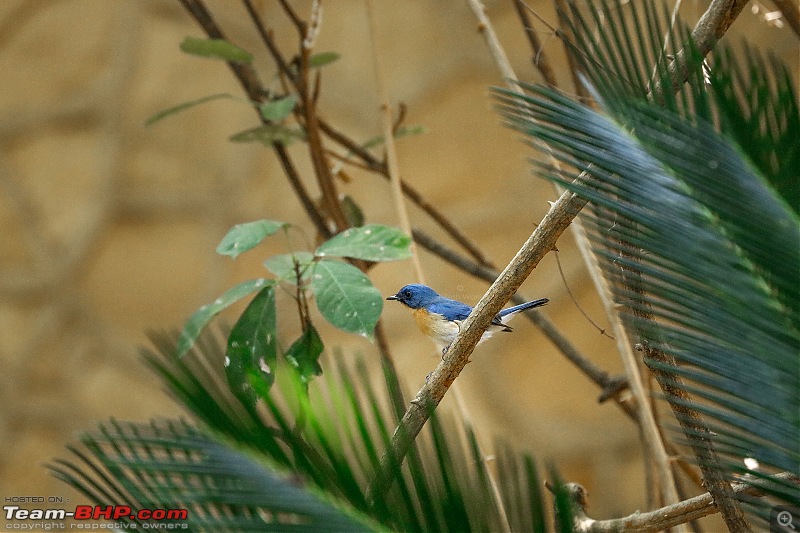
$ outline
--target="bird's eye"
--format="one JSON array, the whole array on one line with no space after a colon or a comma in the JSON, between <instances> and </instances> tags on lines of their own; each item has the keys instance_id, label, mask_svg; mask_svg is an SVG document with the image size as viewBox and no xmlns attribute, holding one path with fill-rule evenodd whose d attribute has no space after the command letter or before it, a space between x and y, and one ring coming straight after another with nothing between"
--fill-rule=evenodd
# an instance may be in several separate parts
<instances>
[{"instance_id":1,"label":"bird's eye","mask_svg":"<svg viewBox=\"0 0 800 533\"><path fill-rule=\"evenodd\" d=\"M402 294L403 298L410 298L412 294L411 295L411 291L407 290L402 292L404 293Z\"/></svg>"}]
</instances>

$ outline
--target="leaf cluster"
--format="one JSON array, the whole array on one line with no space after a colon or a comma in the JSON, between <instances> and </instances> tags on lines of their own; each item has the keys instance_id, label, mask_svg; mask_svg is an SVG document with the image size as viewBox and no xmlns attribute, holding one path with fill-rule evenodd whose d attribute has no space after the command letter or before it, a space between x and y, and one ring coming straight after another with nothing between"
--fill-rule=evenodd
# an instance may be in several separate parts
<instances>
[{"instance_id":1,"label":"leaf cluster","mask_svg":"<svg viewBox=\"0 0 800 533\"><path fill-rule=\"evenodd\" d=\"M301 334L283 354L306 383L323 371L317 361L325 347L308 313L307 301L313 298L321 315L334 326L348 332L370 337L382 311L383 301L380 293L362 271L341 259L346 258L368 261L391 261L409 257L410 238L395 228L378 225L368 225L346 230L323 243L313 253L300 251L268 258L263 265L276 277L249 280L234 286L212 302L199 308L187 321L179 338L176 355L180 358L187 353L202 331L217 314L251 294L255 295L234 325L228 337L225 365L229 382L232 388L253 404L267 394L273 382L278 356L276 289L282 282L291 285L300 310ZM216 247L219 254L234 258L254 248L266 238L283 230L288 232L289 224L264 219L234 226Z\"/></svg>"}]
</instances>

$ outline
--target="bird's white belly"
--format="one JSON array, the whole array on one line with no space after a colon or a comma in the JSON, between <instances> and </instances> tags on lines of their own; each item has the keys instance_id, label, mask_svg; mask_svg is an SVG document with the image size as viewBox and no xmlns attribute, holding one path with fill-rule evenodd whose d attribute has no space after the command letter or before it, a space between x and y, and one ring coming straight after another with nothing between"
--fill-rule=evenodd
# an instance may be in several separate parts
<instances>
[{"instance_id":1,"label":"bird's white belly","mask_svg":"<svg viewBox=\"0 0 800 533\"><path fill-rule=\"evenodd\" d=\"M444 351L455 339L461 328L462 321L448 321L443 316L433 313L421 312L416 309L413 313L421 330L434 342L440 351ZM500 326L491 325L483 334L478 343L479 344L490 338L495 332L501 330Z\"/></svg>"}]
</instances>

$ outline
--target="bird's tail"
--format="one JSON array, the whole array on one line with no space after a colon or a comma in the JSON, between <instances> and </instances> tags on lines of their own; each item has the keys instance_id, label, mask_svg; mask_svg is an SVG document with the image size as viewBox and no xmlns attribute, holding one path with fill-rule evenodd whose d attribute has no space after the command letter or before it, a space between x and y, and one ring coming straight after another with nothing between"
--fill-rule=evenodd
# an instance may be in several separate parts
<instances>
[{"instance_id":1,"label":"bird's tail","mask_svg":"<svg viewBox=\"0 0 800 533\"><path fill-rule=\"evenodd\" d=\"M502 319L507 319L516 314L526 310L542 306L549 302L549 298L543 298L528 302L515 306L503 310L497 315Z\"/></svg>"}]
</instances>

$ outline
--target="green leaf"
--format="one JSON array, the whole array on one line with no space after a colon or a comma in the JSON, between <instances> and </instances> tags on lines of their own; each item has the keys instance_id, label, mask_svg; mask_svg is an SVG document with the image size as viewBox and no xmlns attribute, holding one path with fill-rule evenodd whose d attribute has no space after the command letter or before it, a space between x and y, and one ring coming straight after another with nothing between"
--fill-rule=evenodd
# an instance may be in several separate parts
<instances>
[{"instance_id":1,"label":"green leaf","mask_svg":"<svg viewBox=\"0 0 800 533\"><path fill-rule=\"evenodd\" d=\"M345 195L341 198L340 205L341 207L349 226L354 227L360 227L364 225L365 219L364 213L360 207L350 195Z\"/></svg>"},{"instance_id":2,"label":"green leaf","mask_svg":"<svg viewBox=\"0 0 800 533\"><path fill-rule=\"evenodd\" d=\"M180 45L180 49L184 52L193 55L218 59L239 63L250 63L253 58L252 54L237 46L223 39L198 38L194 37L186 37Z\"/></svg>"},{"instance_id":3,"label":"green leaf","mask_svg":"<svg viewBox=\"0 0 800 533\"><path fill-rule=\"evenodd\" d=\"M239 255L255 247L265 238L274 234L282 228L287 226L286 223L263 219L255 221L236 225L230 229L217 247L216 252L221 255L226 255L235 259Z\"/></svg>"},{"instance_id":4,"label":"green leaf","mask_svg":"<svg viewBox=\"0 0 800 533\"><path fill-rule=\"evenodd\" d=\"M252 406L258 398L266 395L274 381L274 370L277 362L276 325L276 309L274 284L270 283L262 289L250 303L234 326L228 339L225 365L227 378L233 392L241 399Z\"/></svg>"},{"instance_id":5,"label":"green leaf","mask_svg":"<svg viewBox=\"0 0 800 533\"><path fill-rule=\"evenodd\" d=\"M262 116L264 119L272 122L279 122L285 119L293 110L298 100L298 97L294 95L289 95L282 98L260 104L259 108Z\"/></svg>"},{"instance_id":6,"label":"green leaf","mask_svg":"<svg viewBox=\"0 0 800 533\"><path fill-rule=\"evenodd\" d=\"M260 126L242 131L229 137L229 140L233 142L259 142L269 147L276 143L285 146L290 144L296 140L301 140L305 138L305 134L302 130L295 128L290 128L281 124L265 124Z\"/></svg>"},{"instance_id":7,"label":"green leaf","mask_svg":"<svg viewBox=\"0 0 800 533\"><path fill-rule=\"evenodd\" d=\"M334 62L340 58L339 54L335 52L321 52L311 56L308 61L309 67L314 68L318 68L329 64Z\"/></svg>"},{"instance_id":8,"label":"green leaf","mask_svg":"<svg viewBox=\"0 0 800 533\"><path fill-rule=\"evenodd\" d=\"M396 228L372 224L360 227L348 229L338 234L318 247L315 253L318 257L332 256L337 257L347 257L371 261L389 261L409 258L411 254L410 248L411 238Z\"/></svg>"},{"instance_id":9,"label":"green leaf","mask_svg":"<svg viewBox=\"0 0 800 533\"><path fill-rule=\"evenodd\" d=\"M264 266L279 279L297 283L297 273L296 266L299 271L301 276L301 281L307 281L311 273L310 268L314 262L314 257L310 252L301 251L288 254L283 254L270 257L264 262Z\"/></svg>"},{"instance_id":10,"label":"green leaf","mask_svg":"<svg viewBox=\"0 0 800 533\"><path fill-rule=\"evenodd\" d=\"M149 126L167 117L207 102L218 99L237 99L233 95L226 93L220 93L207 96L194 100L188 101L158 112L156 113L146 120L145 126Z\"/></svg>"},{"instance_id":11,"label":"green leaf","mask_svg":"<svg viewBox=\"0 0 800 533\"><path fill-rule=\"evenodd\" d=\"M181 357L187 353L201 332L212 318L220 312L239 300L264 287L270 281L262 278L242 282L228 290L213 302L200 307L186 322L178 340L176 356Z\"/></svg>"},{"instance_id":12,"label":"green leaf","mask_svg":"<svg viewBox=\"0 0 800 533\"><path fill-rule=\"evenodd\" d=\"M423 134L427 132L427 128L422 125L409 125L397 128L393 135L395 139L399 139L405 137ZM381 145L386 141L383 135L379 135L371 138L361 145L366 149Z\"/></svg>"},{"instance_id":13,"label":"green leaf","mask_svg":"<svg viewBox=\"0 0 800 533\"><path fill-rule=\"evenodd\" d=\"M324 318L337 328L371 338L383 306L383 300L380 293L372 284L367 276L354 266L342 262L325 260L317 263L312 278L312 289L316 296L317 306Z\"/></svg>"},{"instance_id":14,"label":"green leaf","mask_svg":"<svg viewBox=\"0 0 800 533\"><path fill-rule=\"evenodd\" d=\"M309 325L302 334L289 348L285 354L286 359L291 366L295 369L302 383L309 383L314 377L322 374L322 369L318 361L320 355L322 354L324 347L322 340L313 325Z\"/></svg>"},{"instance_id":15,"label":"green leaf","mask_svg":"<svg viewBox=\"0 0 800 533\"><path fill-rule=\"evenodd\" d=\"M553 494L557 526L557 530L561 533L571 533L575 531L575 527L573 503L573 499L570 493L570 489L563 483L559 474L553 465L549 469Z\"/></svg>"}]
</instances>

